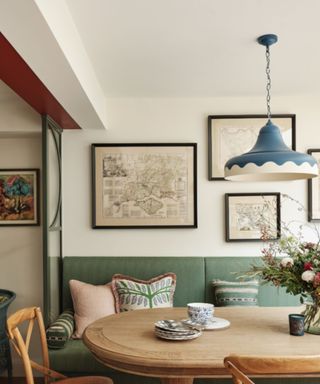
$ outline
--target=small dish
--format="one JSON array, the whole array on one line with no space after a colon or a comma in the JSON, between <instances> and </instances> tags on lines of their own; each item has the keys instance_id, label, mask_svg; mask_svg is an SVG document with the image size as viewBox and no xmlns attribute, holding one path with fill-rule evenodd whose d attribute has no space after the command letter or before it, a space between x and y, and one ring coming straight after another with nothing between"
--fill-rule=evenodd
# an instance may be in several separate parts
<instances>
[{"instance_id":1,"label":"small dish","mask_svg":"<svg viewBox=\"0 0 320 384\"><path fill-rule=\"evenodd\" d=\"M182 332L176 331L171 331L165 330L156 326L155 327L155 333L159 333L168 334L176 336L187 336L192 335L200 331L197 330L197 329L186 326L187 330Z\"/></svg>"},{"instance_id":2,"label":"small dish","mask_svg":"<svg viewBox=\"0 0 320 384\"><path fill-rule=\"evenodd\" d=\"M229 327L231 323L227 320L222 318L215 317L213 317L204 324L198 324L194 322L193 322L189 319L183 319L181 322L186 325L192 328L200 330L214 330L225 329Z\"/></svg>"},{"instance_id":3,"label":"small dish","mask_svg":"<svg viewBox=\"0 0 320 384\"><path fill-rule=\"evenodd\" d=\"M154 324L156 328L161 329L167 331L181 333L190 333L190 327L184 324L180 321L172 320L162 320L158 321Z\"/></svg>"},{"instance_id":4,"label":"small dish","mask_svg":"<svg viewBox=\"0 0 320 384\"><path fill-rule=\"evenodd\" d=\"M181 334L174 332L167 331L163 331L157 328L155 328L155 335L160 338L170 340L178 341L191 340L201 336L202 332L194 329L192 333L190 334Z\"/></svg>"}]
</instances>

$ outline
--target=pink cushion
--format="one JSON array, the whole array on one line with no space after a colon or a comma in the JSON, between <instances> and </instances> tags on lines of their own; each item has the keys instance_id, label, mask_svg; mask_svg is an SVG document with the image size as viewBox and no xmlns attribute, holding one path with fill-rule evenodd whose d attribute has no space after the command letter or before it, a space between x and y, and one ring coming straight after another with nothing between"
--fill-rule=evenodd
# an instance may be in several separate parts
<instances>
[{"instance_id":1,"label":"pink cushion","mask_svg":"<svg viewBox=\"0 0 320 384\"><path fill-rule=\"evenodd\" d=\"M76 280L70 280L69 282L72 299L73 301L74 313L76 328L73 337L76 338L81 338L84 331L87 326L96 320L109 315L115 314L115 302L112 290L110 284L96 286Z\"/></svg>"}]
</instances>

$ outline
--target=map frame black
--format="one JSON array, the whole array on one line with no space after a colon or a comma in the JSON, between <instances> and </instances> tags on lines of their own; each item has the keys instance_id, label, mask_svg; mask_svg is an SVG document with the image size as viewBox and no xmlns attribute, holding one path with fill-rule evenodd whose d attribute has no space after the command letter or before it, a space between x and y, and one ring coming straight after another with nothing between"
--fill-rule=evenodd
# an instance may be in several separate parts
<instances>
[{"instance_id":1,"label":"map frame black","mask_svg":"<svg viewBox=\"0 0 320 384\"><path fill-rule=\"evenodd\" d=\"M243 148L241 150L241 141L248 143L246 133L252 132L253 128L252 123L256 129L255 138L251 144L254 145L260 129L267 123L267 114L237 114L233 115L209 115L207 128L208 132L208 181L229 181L224 178L224 166L226 161L233 157L246 152ZM219 140L226 121L232 121L232 129L239 129L243 132L238 134L233 134L234 144L239 152L226 155L225 149L222 148ZM290 146L292 150L296 150L296 114L272 114L272 120L275 125L278 125L281 130L280 119L290 126L288 134L291 142ZM231 147L232 143L228 141L226 142L227 147ZM250 143L247 149L248 150L252 149Z\"/></svg>"},{"instance_id":2,"label":"map frame black","mask_svg":"<svg viewBox=\"0 0 320 384\"><path fill-rule=\"evenodd\" d=\"M92 229L98 229L181 228L198 228L197 207L197 143L92 143L91 148L92 174ZM105 206L103 194L109 194L108 199L112 200L116 199L116 185L118 185L118 193L121 194L123 180L133 174L132 170L127 170L118 164L118 160L125 154L135 155L134 151L142 156L164 154L162 160L161 156L156 164L155 174L152 169L145 169L148 173L147 183L138 179L135 183L139 185L139 199L135 200L136 210L131 206L133 215L139 214L139 208L143 209L146 216L139 222L140 218L112 217L113 208L118 215L117 207L123 210L121 205L127 203L131 193L137 193L137 186L134 182L128 182L133 185L125 185L126 189L125 193L120 200L113 203L111 208ZM185 158L185 165L181 167L182 177L178 178L179 182L175 179L175 183L183 186L173 191L165 192L156 184L162 174L161 167L166 159L165 152L176 153L177 157L170 156L168 161L178 165L183 164L181 159ZM157 209L161 210L161 197L166 200L172 200L172 208L168 208L167 212L177 210L182 212L186 204L186 213L177 219L160 217L161 215L156 215ZM164 165L163 173L170 172ZM143 201L149 192L152 196ZM156 182L149 181L155 175ZM182 196L185 189L186 196ZM122 213L123 217L127 213Z\"/></svg>"}]
</instances>

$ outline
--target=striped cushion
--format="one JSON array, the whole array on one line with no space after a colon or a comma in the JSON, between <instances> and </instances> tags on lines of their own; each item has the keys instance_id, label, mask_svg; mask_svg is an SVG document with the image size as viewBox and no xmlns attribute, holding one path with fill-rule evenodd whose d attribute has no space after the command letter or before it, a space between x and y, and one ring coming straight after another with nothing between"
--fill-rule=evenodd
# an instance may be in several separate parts
<instances>
[{"instance_id":1,"label":"striped cushion","mask_svg":"<svg viewBox=\"0 0 320 384\"><path fill-rule=\"evenodd\" d=\"M52 349L59 349L64 347L67 341L71 336L74 330L74 318L72 310L66 310L47 328L46 333L48 347Z\"/></svg>"},{"instance_id":2,"label":"striped cushion","mask_svg":"<svg viewBox=\"0 0 320 384\"><path fill-rule=\"evenodd\" d=\"M218 280L214 280L212 283L214 290L215 305L220 306L258 306L258 292L259 282L254 280L253 281L239 282L234 282Z\"/></svg>"}]
</instances>

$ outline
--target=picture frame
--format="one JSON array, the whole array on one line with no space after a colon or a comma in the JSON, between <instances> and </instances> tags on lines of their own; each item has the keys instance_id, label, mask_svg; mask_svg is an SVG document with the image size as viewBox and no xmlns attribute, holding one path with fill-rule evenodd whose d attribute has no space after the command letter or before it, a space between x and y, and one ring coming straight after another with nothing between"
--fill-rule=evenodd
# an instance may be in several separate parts
<instances>
[{"instance_id":1,"label":"picture frame","mask_svg":"<svg viewBox=\"0 0 320 384\"><path fill-rule=\"evenodd\" d=\"M262 241L262 232L268 231L268 240L275 240L280 238L281 228L280 205L280 193L276 192L269 192L265 193L237 193L225 194L225 220L226 242L241 241Z\"/></svg>"},{"instance_id":2,"label":"picture frame","mask_svg":"<svg viewBox=\"0 0 320 384\"><path fill-rule=\"evenodd\" d=\"M91 145L92 157L92 225L93 229L106 228L197 228L197 143L98 143Z\"/></svg>"},{"instance_id":3,"label":"picture frame","mask_svg":"<svg viewBox=\"0 0 320 384\"><path fill-rule=\"evenodd\" d=\"M308 180L308 222L320 222L320 177L318 176ZM319 168L320 166L320 149L307 149L307 153L312 156L317 160Z\"/></svg>"},{"instance_id":4,"label":"picture frame","mask_svg":"<svg viewBox=\"0 0 320 384\"><path fill-rule=\"evenodd\" d=\"M267 115L261 114L254 114L250 115L212 115L208 116L208 179L217 181L225 180L224 175L224 165L232 157L237 156L249 151L255 143L260 130L267 122ZM280 128L285 142L291 149L296 150L296 118L295 114L274 114L271 121Z\"/></svg>"},{"instance_id":5,"label":"picture frame","mask_svg":"<svg viewBox=\"0 0 320 384\"><path fill-rule=\"evenodd\" d=\"M40 225L40 205L39 201L40 197L39 188L39 169L22 169L0 169L0 226L35 226Z\"/></svg>"}]
</instances>

